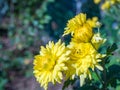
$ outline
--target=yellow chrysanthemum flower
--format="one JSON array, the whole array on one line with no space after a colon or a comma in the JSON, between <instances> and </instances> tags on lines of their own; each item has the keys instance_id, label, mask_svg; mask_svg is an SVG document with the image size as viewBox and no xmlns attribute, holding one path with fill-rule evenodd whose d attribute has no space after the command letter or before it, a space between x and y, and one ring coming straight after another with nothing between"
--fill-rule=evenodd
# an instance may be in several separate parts
<instances>
[{"instance_id":1,"label":"yellow chrysanthemum flower","mask_svg":"<svg viewBox=\"0 0 120 90\"><path fill-rule=\"evenodd\" d=\"M112 5L116 3L118 1L116 0L110 0L110 2Z\"/></svg>"},{"instance_id":2,"label":"yellow chrysanthemum flower","mask_svg":"<svg viewBox=\"0 0 120 90\"><path fill-rule=\"evenodd\" d=\"M104 2L101 6L101 9L104 10L110 9L111 7L112 6L116 4L119 4L120 2L120 0L104 0ZM97 4L101 2L101 0L94 0L94 3Z\"/></svg>"},{"instance_id":3,"label":"yellow chrysanthemum flower","mask_svg":"<svg viewBox=\"0 0 120 90\"><path fill-rule=\"evenodd\" d=\"M107 0L102 4L101 9L103 10L110 9L111 6L115 4L120 3L116 0Z\"/></svg>"},{"instance_id":4,"label":"yellow chrysanthemum flower","mask_svg":"<svg viewBox=\"0 0 120 90\"><path fill-rule=\"evenodd\" d=\"M110 0L111 5L120 3L120 0Z\"/></svg>"},{"instance_id":5,"label":"yellow chrysanthemum flower","mask_svg":"<svg viewBox=\"0 0 120 90\"><path fill-rule=\"evenodd\" d=\"M95 23L97 22L97 18L95 17L92 19L88 19L87 21L86 16L86 14L80 13L82 14L79 14L70 20L68 21L67 26L65 29L63 36L71 33L71 34L75 41L84 42L89 42L90 41L93 34L92 28L96 27L96 24Z\"/></svg>"},{"instance_id":6,"label":"yellow chrysanthemum flower","mask_svg":"<svg viewBox=\"0 0 120 90\"><path fill-rule=\"evenodd\" d=\"M76 30L74 36L73 35L72 41L80 43L81 42L89 42L91 39L93 35L92 30L91 26L90 28L89 25L85 24L87 25L84 25L84 26L79 29L81 30Z\"/></svg>"},{"instance_id":7,"label":"yellow chrysanthemum flower","mask_svg":"<svg viewBox=\"0 0 120 90\"><path fill-rule=\"evenodd\" d=\"M55 45L53 41L52 43L51 40L47 46L46 44L46 47L41 46L41 49L40 54L35 56L34 63L34 74L37 80L45 89L46 90L49 82L52 82L53 84L57 82L60 83L63 77L62 72L63 71L68 69L66 65L65 67L65 62L69 60L69 57L68 56L70 52L68 49L66 52L66 48L64 43L63 42L62 44L60 39Z\"/></svg>"},{"instance_id":8,"label":"yellow chrysanthemum flower","mask_svg":"<svg viewBox=\"0 0 120 90\"><path fill-rule=\"evenodd\" d=\"M90 26L90 27L94 28L99 26L97 24L98 22L98 18L96 17L91 18L93 19L89 19L86 21Z\"/></svg>"},{"instance_id":9,"label":"yellow chrysanthemum flower","mask_svg":"<svg viewBox=\"0 0 120 90\"><path fill-rule=\"evenodd\" d=\"M70 63L76 70L75 74L79 76L81 80L81 85L82 85L84 81L84 77L85 79L88 75L90 79L91 77L91 75L89 69L90 67L93 71L95 67L96 67L101 70L103 69L99 64L100 60L101 62L100 58L104 57L106 55L102 55L98 53L97 52L93 46L92 47L91 43L79 43L71 42L69 46L67 47L71 50L70 59L71 63ZM75 63L72 63L73 62ZM70 76L71 78L71 75Z\"/></svg>"},{"instance_id":10,"label":"yellow chrysanthemum flower","mask_svg":"<svg viewBox=\"0 0 120 90\"><path fill-rule=\"evenodd\" d=\"M68 69L69 70L65 71L66 79L74 79L76 74L76 72L75 74L76 70L74 66L73 66L75 62L71 60L70 60L66 62L66 67L67 65Z\"/></svg>"},{"instance_id":11,"label":"yellow chrysanthemum flower","mask_svg":"<svg viewBox=\"0 0 120 90\"><path fill-rule=\"evenodd\" d=\"M103 10L111 8L110 7L110 2L108 1L106 1L102 4L101 9Z\"/></svg>"},{"instance_id":12,"label":"yellow chrysanthemum flower","mask_svg":"<svg viewBox=\"0 0 120 90\"><path fill-rule=\"evenodd\" d=\"M102 1L100 0L94 0L95 5L96 4L98 4Z\"/></svg>"},{"instance_id":13,"label":"yellow chrysanthemum flower","mask_svg":"<svg viewBox=\"0 0 120 90\"><path fill-rule=\"evenodd\" d=\"M95 48L98 49L104 42L105 44L106 39L102 38L100 34L101 33L95 33L97 34L93 34L95 35L93 36L91 41Z\"/></svg>"}]
</instances>

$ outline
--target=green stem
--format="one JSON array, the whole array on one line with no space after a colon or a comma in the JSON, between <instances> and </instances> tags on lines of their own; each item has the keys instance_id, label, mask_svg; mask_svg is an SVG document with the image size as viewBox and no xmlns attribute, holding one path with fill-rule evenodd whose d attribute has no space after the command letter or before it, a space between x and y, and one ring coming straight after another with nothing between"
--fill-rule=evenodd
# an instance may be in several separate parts
<instances>
[{"instance_id":1,"label":"green stem","mask_svg":"<svg viewBox=\"0 0 120 90\"><path fill-rule=\"evenodd\" d=\"M97 70L95 68L95 72L99 80L102 84L103 86L104 84L104 83L100 77Z\"/></svg>"},{"instance_id":2,"label":"green stem","mask_svg":"<svg viewBox=\"0 0 120 90\"><path fill-rule=\"evenodd\" d=\"M107 90L106 86L107 88L106 78L106 74L105 61L103 61L103 66L102 64L103 68L103 75L104 79L103 81L99 74L97 70L95 68L95 72L98 78L102 84L103 88L102 86L102 90ZM94 49L97 51L97 50L93 44L94 43L90 42Z\"/></svg>"},{"instance_id":3,"label":"green stem","mask_svg":"<svg viewBox=\"0 0 120 90\"><path fill-rule=\"evenodd\" d=\"M95 72L99 80L102 84L103 86L104 83L100 77L97 70L95 68ZM96 51L97 51L97 50L91 41L90 42L91 44Z\"/></svg>"},{"instance_id":4,"label":"green stem","mask_svg":"<svg viewBox=\"0 0 120 90\"><path fill-rule=\"evenodd\" d=\"M105 61L103 61L103 75L104 79L103 90L107 90L107 89L106 86L107 88L106 77L106 70L105 65Z\"/></svg>"}]
</instances>

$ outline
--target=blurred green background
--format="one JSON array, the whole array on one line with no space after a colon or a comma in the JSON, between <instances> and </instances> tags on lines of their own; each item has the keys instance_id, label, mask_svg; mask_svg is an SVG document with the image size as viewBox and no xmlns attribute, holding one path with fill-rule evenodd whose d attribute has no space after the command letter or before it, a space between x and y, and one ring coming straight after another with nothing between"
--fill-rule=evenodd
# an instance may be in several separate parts
<instances>
[{"instance_id":1,"label":"blurred green background","mask_svg":"<svg viewBox=\"0 0 120 90\"><path fill-rule=\"evenodd\" d=\"M110 45L115 42L117 43L118 47L120 47L120 18L114 18L114 11L118 9L113 8L113 10L109 11L109 14L105 14L104 12L100 10L100 6L95 4L94 4L93 0L0 0L0 90L42 90L39 85L35 80L33 76L33 68L32 70L33 64L32 64L34 56L34 55L38 54L41 45L45 45L49 40L57 41L61 37L66 43L70 40L69 36L64 38L62 38L62 35L65 27L68 20L73 17L77 14L81 12L83 12L87 14L88 18L90 18L94 16L98 17L102 23L101 31L102 35L108 39L107 43L106 44L106 48L105 46L103 47L105 50L109 43L109 45ZM118 49L115 53L115 57L112 57L113 61L112 60L110 65L111 65L115 63L120 64L120 60L119 53L120 55L120 50ZM58 85L54 86L50 85L49 90L61 90L62 85ZM73 90L70 86L67 90ZM87 90L85 89L78 89L81 90ZM119 11L118 16L120 13ZM115 89L110 89L113 90Z\"/></svg>"}]
</instances>

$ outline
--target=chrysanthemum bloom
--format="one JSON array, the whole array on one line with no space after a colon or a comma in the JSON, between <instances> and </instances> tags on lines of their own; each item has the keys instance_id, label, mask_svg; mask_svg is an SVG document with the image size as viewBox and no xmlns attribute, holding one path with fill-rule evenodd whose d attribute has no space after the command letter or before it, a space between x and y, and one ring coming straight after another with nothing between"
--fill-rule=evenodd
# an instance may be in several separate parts
<instances>
[{"instance_id":1,"label":"chrysanthemum bloom","mask_svg":"<svg viewBox=\"0 0 120 90\"><path fill-rule=\"evenodd\" d=\"M88 75L91 80L91 75L89 69L91 68L93 71L95 68L96 67L100 70L104 69L99 65L99 62L101 62L100 58L104 57L106 55L102 55L98 53L97 52L93 46L89 43L78 43L80 44L72 42L71 42L69 46L67 47L71 50L70 59L70 60L74 62L75 63L71 63L71 65L75 67L76 71L75 74L80 77L81 85L83 84L84 80Z\"/></svg>"},{"instance_id":2,"label":"chrysanthemum bloom","mask_svg":"<svg viewBox=\"0 0 120 90\"><path fill-rule=\"evenodd\" d=\"M94 0L95 5L96 4L98 4L102 1L100 0Z\"/></svg>"},{"instance_id":3,"label":"chrysanthemum bloom","mask_svg":"<svg viewBox=\"0 0 120 90\"><path fill-rule=\"evenodd\" d=\"M115 5L120 3L120 0L105 0L104 3L101 5L101 8L102 10L107 10L111 8L111 6ZM95 3L98 4L98 2L99 0L94 0ZM100 0L101 1L101 0Z\"/></svg>"},{"instance_id":4,"label":"chrysanthemum bloom","mask_svg":"<svg viewBox=\"0 0 120 90\"><path fill-rule=\"evenodd\" d=\"M52 43L51 40L47 46L46 44L46 47L41 46L41 49L40 54L35 56L34 63L34 74L37 80L45 89L46 90L49 82L52 82L54 85L56 82L60 83L63 77L62 74L63 71L68 69L66 65L65 67L65 61L66 63L69 59L68 54L69 56L70 51L68 49L66 52L66 48L64 43L63 42L62 44L60 39L55 45L53 41Z\"/></svg>"},{"instance_id":5,"label":"chrysanthemum bloom","mask_svg":"<svg viewBox=\"0 0 120 90\"><path fill-rule=\"evenodd\" d=\"M71 34L74 39L74 41L85 42L89 42L91 39L93 35L93 33L92 29L97 26L96 25L95 23L97 22L97 18L95 17L92 19L86 19L86 14L80 13L82 14L79 14L70 20L68 21L67 26L65 29L65 31L63 35L63 36L71 33Z\"/></svg>"},{"instance_id":6,"label":"chrysanthemum bloom","mask_svg":"<svg viewBox=\"0 0 120 90\"><path fill-rule=\"evenodd\" d=\"M95 35L93 36L91 41L95 48L98 49L104 42L105 44L106 39L102 38L100 34L101 33L95 33L97 34L93 34Z\"/></svg>"},{"instance_id":7,"label":"chrysanthemum bloom","mask_svg":"<svg viewBox=\"0 0 120 90\"><path fill-rule=\"evenodd\" d=\"M75 62L71 60L70 59L67 63L66 61L66 65L68 68L68 70L64 71L64 72L66 76L66 80L68 79L72 79L71 80L75 78L76 72L75 74L76 70L74 66L73 66Z\"/></svg>"},{"instance_id":8,"label":"chrysanthemum bloom","mask_svg":"<svg viewBox=\"0 0 120 90\"><path fill-rule=\"evenodd\" d=\"M120 0L109 0L110 4L112 5L120 3Z\"/></svg>"},{"instance_id":9,"label":"chrysanthemum bloom","mask_svg":"<svg viewBox=\"0 0 120 90\"><path fill-rule=\"evenodd\" d=\"M101 8L102 10L109 9L111 4L110 3L109 1L106 1L102 4Z\"/></svg>"}]
</instances>

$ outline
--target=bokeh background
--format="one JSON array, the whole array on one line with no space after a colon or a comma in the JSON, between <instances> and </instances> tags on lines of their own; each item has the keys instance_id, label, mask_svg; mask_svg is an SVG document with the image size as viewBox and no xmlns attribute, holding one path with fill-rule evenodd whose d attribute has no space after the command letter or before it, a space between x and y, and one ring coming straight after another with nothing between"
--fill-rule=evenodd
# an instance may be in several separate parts
<instances>
[{"instance_id":1,"label":"bokeh background","mask_svg":"<svg viewBox=\"0 0 120 90\"><path fill-rule=\"evenodd\" d=\"M100 4L96 4L91 0L0 0L0 90L43 90L40 86L36 81L33 75L33 61L34 55L38 54L41 45L45 45L50 40L57 41L61 37L66 43L70 40L69 36L62 38L62 36L65 27L68 20L73 17L77 14L81 12L86 13L88 18L90 18L94 16L97 16L102 24L101 30L102 36L107 38L107 40L106 47L104 45L104 48L106 48L109 43L110 45L115 42L116 42L119 48L120 45L120 15L119 17L120 12L119 9L118 17L114 16L115 14L114 10L118 10L114 8L108 13L105 12L100 9ZM113 61L111 61L111 65L115 63L120 64L120 50L118 49L114 56L112 57ZM63 85L63 84L60 85L58 84L54 86L51 83L49 86L49 90L63 90L61 89ZM71 85L66 89L69 90L73 90Z\"/></svg>"}]
</instances>

